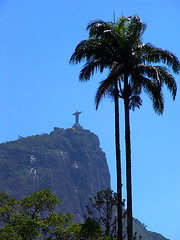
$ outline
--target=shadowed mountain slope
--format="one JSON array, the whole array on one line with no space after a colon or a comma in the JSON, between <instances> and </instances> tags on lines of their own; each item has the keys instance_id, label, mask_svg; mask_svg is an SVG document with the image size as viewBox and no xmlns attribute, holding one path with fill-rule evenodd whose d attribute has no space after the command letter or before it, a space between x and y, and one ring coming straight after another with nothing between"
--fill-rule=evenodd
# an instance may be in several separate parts
<instances>
[{"instance_id":1,"label":"shadowed mountain slope","mask_svg":"<svg viewBox=\"0 0 180 240\"><path fill-rule=\"evenodd\" d=\"M110 185L110 176L105 154L100 147L99 139L96 135L88 130L84 130L79 124L75 124L73 128L65 129L56 128L49 134L45 134L27 137L25 138L21 137L17 140L0 144L0 192L5 192L14 197L20 199L39 189L50 189L62 202L60 209L63 212L70 212L74 214L77 221L84 221L84 214L87 214L85 207L87 205L90 196L94 196L99 190L107 189ZM141 235L143 240L168 240L161 235L149 231L136 219L134 219L134 231L138 232L137 237Z\"/></svg>"},{"instance_id":2,"label":"shadowed mountain slope","mask_svg":"<svg viewBox=\"0 0 180 240\"><path fill-rule=\"evenodd\" d=\"M99 140L97 136L89 131L78 127L77 129L73 128L67 129L65 130L57 128L49 134L38 135L25 138L20 138L19 140L0 144L0 179L1 183L0 188L0 192L5 192L19 199L24 197L36 190L48 188L62 201L61 210L65 212L69 211L74 214L78 221L82 221L85 213L85 206L87 203L89 197L96 194L96 192L107 188L110 184L110 175L105 155L99 145Z\"/></svg>"}]
</instances>

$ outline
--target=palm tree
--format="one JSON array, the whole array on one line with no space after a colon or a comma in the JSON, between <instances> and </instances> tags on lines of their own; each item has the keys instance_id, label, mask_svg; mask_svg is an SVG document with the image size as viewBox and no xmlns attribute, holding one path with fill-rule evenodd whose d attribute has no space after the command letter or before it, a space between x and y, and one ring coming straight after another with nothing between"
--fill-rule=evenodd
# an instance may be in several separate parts
<instances>
[{"instance_id":1,"label":"palm tree","mask_svg":"<svg viewBox=\"0 0 180 240\"><path fill-rule=\"evenodd\" d=\"M119 95L118 82L119 80L117 76L114 76L115 72L114 71L114 51L111 45L111 41L103 37L103 33L108 35L108 31L113 30L113 24L100 21L93 21L88 25L87 30L89 30L89 38L86 40L80 42L77 46L72 56L71 55L70 63L75 63L75 64L79 63L86 58L86 63L82 69L79 76L80 81L85 81L89 80L92 75L94 75L95 70L100 70L101 74L106 67L111 71L106 80L108 82L110 82L111 87L105 89L104 87L103 93L100 91L104 96L109 94L112 95L115 103L115 132L116 154L117 180L117 185L118 207L117 205L118 213L118 239L121 240L123 239L122 206L122 192L121 169L120 145L119 120ZM96 109L98 108L99 102L96 98Z\"/></svg>"},{"instance_id":2,"label":"palm tree","mask_svg":"<svg viewBox=\"0 0 180 240\"><path fill-rule=\"evenodd\" d=\"M149 43L145 44L142 43L142 36L147 26L136 16L132 16L127 18L123 17L119 18L115 23L109 22L105 22L101 20L92 22L88 25L87 29L89 30L89 39L83 41L76 47L75 51L70 60L71 63L79 63L81 60L86 59L86 63L80 73L80 80L89 80L96 70L100 70L101 73L105 68L109 68L109 73L106 79L100 83L100 85L97 91L95 100L97 109L101 99L108 94L110 94L114 97L115 105L115 119L116 151L117 173L117 192L121 190L121 182L119 177L121 177L121 169L118 164L120 163L119 134L119 116L118 97L122 98L124 102L125 114L125 130L126 152L126 177L127 199L127 226L128 240L132 240L133 236L132 211L131 155L130 129L129 118L129 111L131 108L140 107L141 103L140 93L143 91L148 94L153 103L153 107L156 113L162 115L164 108L163 85L165 84L171 93L174 101L176 95L177 89L176 83L174 77L170 74L170 69L176 74L178 74L180 70L180 64L178 58L170 52L156 47ZM156 65L156 63L161 63L161 65ZM117 239L121 239L120 234Z\"/></svg>"},{"instance_id":3,"label":"palm tree","mask_svg":"<svg viewBox=\"0 0 180 240\"><path fill-rule=\"evenodd\" d=\"M141 22L137 16L133 16L125 19L121 17L114 26L115 31L118 25L123 22L123 27L121 26L121 30L123 29L123 32L119 33L119 41L115 38L118 36L114 34L113 40L110 38L112 44L116 53L114 57L114 60L119 53L119 61L114 62L114 70L121 81L119 81L119 97L124 100L125 114L125 130L126 152L126 170L127 204L127 226L128 240L132 240L133 235L132 216L132 194L131 171L131 151L130 136L129 111L131 108L140 107L142 101L140 97L142 90L148 94L153 103L153 107L156 113L163 114L164 106L164 99L162 91L163 84L165 84L171 93L174 101L177 90L175 79L171 74L169 69L170 67L175 74L178 74L180 70L180 64L177 57L169 51L154 47L151 43L143 44L141 38L146 28L145 24ZM110 81L104 80L100 85L96 96L97 104L103 96L104 87L108 91L111 87ZM118 42L119 46L113 44L114 42ZM155 64L160 62L164 66Z\"/></svg>"}]
</instances>

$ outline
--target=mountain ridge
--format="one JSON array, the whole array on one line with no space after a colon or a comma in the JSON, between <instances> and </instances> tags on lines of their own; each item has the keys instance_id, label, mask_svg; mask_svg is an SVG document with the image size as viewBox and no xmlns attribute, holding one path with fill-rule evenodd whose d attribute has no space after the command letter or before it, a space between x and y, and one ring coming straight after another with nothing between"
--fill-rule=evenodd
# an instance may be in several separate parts
<instances>
[{"instance_id":1,"label":"mountain ridge","mask_svg":"<svg viewBox=\"0 0 180 240\"><path fill-rule=\"evenodd\" d=\"M100 144L98 136L88 130L83 129L81 126L76 124L71 128L66 129L55 127L53 131L48 134L46 133L39 135L25 137L21 137L17 140L0 144L0 181L4 183L0 185L0 192L5 192L14 197L19 199L24 197L35 191L42 189L49 188L61 201L61 211L74 213L76 221L84 221L83 215L87 213L85 207L88 202L89 197L95 196L97 192L101 190L106 189L110 186L110 175L105 154L100 147ZM142 235L144 240L168 240L162 236L163 235L148 231L140 221L134 218L134 230L138 232L138 235Z\"/></svg>"}]
</instances>

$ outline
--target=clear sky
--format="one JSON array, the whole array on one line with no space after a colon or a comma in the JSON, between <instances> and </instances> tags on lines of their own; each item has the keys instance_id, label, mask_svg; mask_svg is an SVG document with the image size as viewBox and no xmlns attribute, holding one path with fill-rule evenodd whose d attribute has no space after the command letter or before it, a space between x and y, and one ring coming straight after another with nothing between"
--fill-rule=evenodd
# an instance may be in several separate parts
<instances>
[{"instance_id":1,"label":"clear sky","mask_svg":"<svg viewBox=\"0 0 180 240\"><path fill-rule=\"evenodd\" d=\"M15 140L20 136L27 136L51 132L55 126L62 128L71 127L74 123L73 113L77 110L84 112L80 115L80 122L83 127L90 130L99 136L102 149L106 154L111 176L112 189L116 190L115 151L114 146L114 105L110 98L104 99L97 112L95 109L94 98L98 83L106 77L106 73L95 75L88 83L82 83L77 80L82 64L70 66L69 60L77 44L88 37L86 26L91 19L101 19L107 21L113 21L113 11L117 19L123 15L128 16L136 14L148 25L143 39L144 43L149 42L158 47L172 51L180 58L180 0L128 0L124 1L116 0L94 0L88 1L76 0L0 0L0 122L0 142ZM159 232L171 240L180 240L180 234L179 220L180 210L180 95L178 90L176 101L172 100L170 93L164 89L165 99L165 110L163 116L157 116L154 112L150 100L143 94L143 106L131 114L132 158L133 184L133 209L134 217L146 224L148 230ZM126 197L125 188L125 168L123 103L120 103L122 156L123 166L124 198ZM178 88L180 88L180 76L176 76Z\"/></svg>"}]
</instances>

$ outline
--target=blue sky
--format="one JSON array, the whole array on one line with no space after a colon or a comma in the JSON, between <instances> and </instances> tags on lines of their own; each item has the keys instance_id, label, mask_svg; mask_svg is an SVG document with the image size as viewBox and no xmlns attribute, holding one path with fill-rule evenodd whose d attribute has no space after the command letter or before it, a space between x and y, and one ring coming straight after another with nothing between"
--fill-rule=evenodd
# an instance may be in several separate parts
<instances>
[{"instance_id":1,"label":"blue sky","mask_svg":"<svg viewBox=\"0 0 180 240\"><path fill-rule=\"evenodd\" d=\"M0 142L16 140L19 135L24 137L38 134L51 132L55 126L63 128L71 127L74 123L73 113L77 110L84 112L80 115L80 122L83 127L90 130L99 136L102 149L106 154L111 176L112 189L116 190L115 151L114 146L114 105L111 99L103 99L97 112L95 109L94 98L98 83L106 77L106 73L102 74L97 73L88 83L79 83L78 77L82 64L70 66L69 60L77 44L88 37L86 26L91 19L102 19L106 21L113 21L113 10L115 13L115 17L128 16L136 14L148 25L143 39L144 43L149 42L158 47L172 51L180 58L180 47L179 43L180 35L179 25L180 21L180 0L143 0L132 0L122 1L118 0L104 1L93 0L89 1L57 0L0 0L0 104ZM164 89L165 99L165 110L163 116L158 116L154 113L150 100L143 94L143 106L131 114L132 158L133 184L133 210L134 216L147 225L148 230L159 232L171 240L180 240L179 220L180 208L180 133L179 125L180 121L180 95L178 90L176 101L172 100L170 93ZM123 163L123 181L125 185L124 123L123 103L120 102L122 159ZM180 84L180 76L175 76L179 90ZM124 189L123 194L125 199L126 194Z\"/></svg>"}]
</instances>

